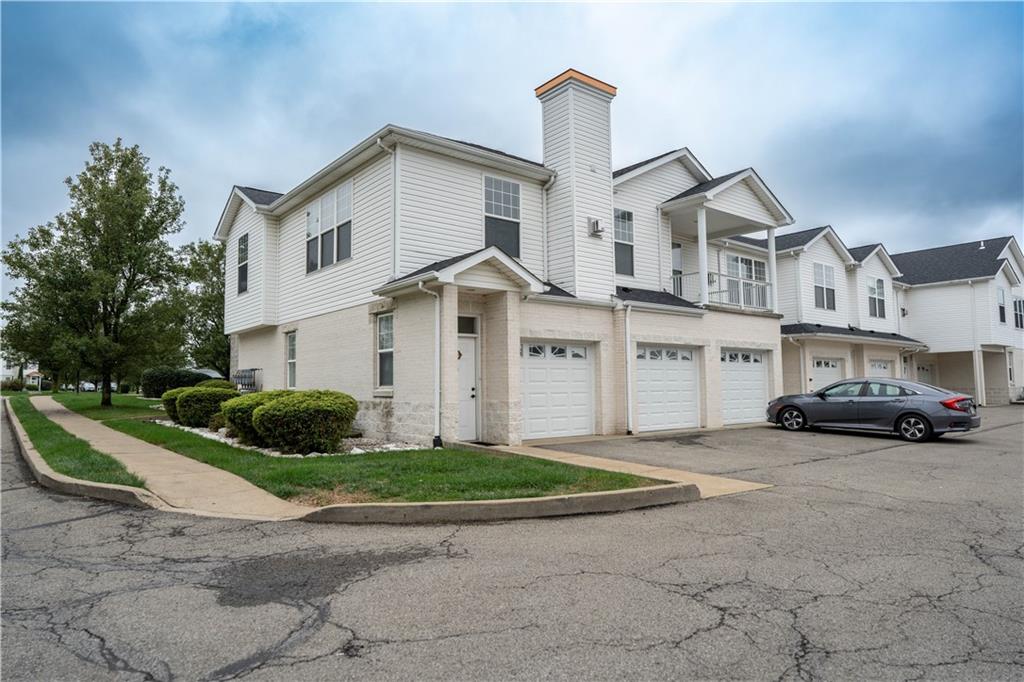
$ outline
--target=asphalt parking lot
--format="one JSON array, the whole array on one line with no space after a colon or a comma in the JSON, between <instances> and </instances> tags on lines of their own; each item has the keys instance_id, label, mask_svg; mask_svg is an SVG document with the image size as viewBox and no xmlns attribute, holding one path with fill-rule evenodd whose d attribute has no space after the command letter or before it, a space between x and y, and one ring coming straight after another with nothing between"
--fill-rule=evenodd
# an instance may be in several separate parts
<instances>
[{"instance_id":1,"label":"asphalt parking lot","mask_svg":"<svg viewBox=\"0 0 1024 682\"><path fill-rule=\"evenodd\" d=\"M563 449L772 483L772 489L624 514L460 526L390 527L244 522L144 511L46 492L34 484L12 452L5 424L2 449L3 677L10 679L476 679L539 678L1024 679L1024 410L1008 407L984 410L985 430L916 446L888 438L819 433L788 434L765 428L563 445Z\"/></svg>"}]
</instances>

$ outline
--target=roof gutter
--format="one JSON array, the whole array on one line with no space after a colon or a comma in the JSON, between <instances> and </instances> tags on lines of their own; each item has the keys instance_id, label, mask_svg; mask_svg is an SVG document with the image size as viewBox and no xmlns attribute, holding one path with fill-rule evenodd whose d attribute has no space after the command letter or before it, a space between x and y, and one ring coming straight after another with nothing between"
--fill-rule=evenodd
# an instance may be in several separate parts
<instances>
[{"instance_id":1,"label":"roof gutter","mask_svg":"<svg viewBox=\"0 0 1024 682\"><path fill-rule=\"evenodd\" d=\"M894 345L909 349L913 348L924 350L928 348L927 344L920 343L916 344L911 344L904 340L880 338L864 336L822 333L808 333L804 332L795 334L784 334L784 338L791 339L802 339L813 338L846 342L848 343L855 342L865 343L869 341L883 345Z\"/></svg>"},{"instance_id":2,"label":"roof gutter","mask_svg":"<svg viewBox=\"0 0 1024 682\"><path fill-rule=\"evenodd\" d=\"M707 310L700 308L687 308L676 306L624 299L618 299L622 304L642 310L675 314L693 317L701 317L705 315Z\"/></svg>"}]
</instances>

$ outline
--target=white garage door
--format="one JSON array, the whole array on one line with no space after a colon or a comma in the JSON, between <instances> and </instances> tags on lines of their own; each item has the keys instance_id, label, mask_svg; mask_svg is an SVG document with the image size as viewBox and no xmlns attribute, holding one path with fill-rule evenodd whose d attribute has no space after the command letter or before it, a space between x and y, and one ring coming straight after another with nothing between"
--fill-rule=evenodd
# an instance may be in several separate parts
<instances>
[{"instance_id":1,"label":"white garage door","mask_svg":"<svg viewBox=\"0 0 1024 682\"><path fill-rule=\"evenodd\" d=\"M893 364L891 360L875 359L870 359L868 365L868 376L877 377L893 377Z\"/></svg>"},{"instance_id":2,"label":"white garage door","mask_svg":"<svg viewBox=\"0 0 1024 682\"><path fill-rule=\"evenodd\" d=\"M831 384L844 378L842 367L843 367L842 360L838 358L820 358L816 357L811 360L813 366L811 388L815 391L825 388Z\"/></svg>"},{"instance_id":3,"label":"white garage door","mask_svg":"<svg viewBox=\"0 0 1024 682\"><path fill-rule=\"evenodd\" d=\"M592 349L586 346L543 342L526 342L521 345L523 434L523 439L586 435L593 433L594 427Z\"/></svg>"},{"instance_id":4,"label":"white garage door","mask_svg":"<svg viewBox=\"0 0 1024 682\"><path fill-rule=\"evenodd\" d=\"M645 431L698 427L698 372L693 350L680 348L640 345L637 352L636 369L637 385L636 389L638 430Z\"/></svg>"},{"instance_id":5,"label":"white garage door","mask_svg":"<svg viewBox=\"0 0 1024 682\"><path fill-rule=\"evenodd\" d=\"M767 354L762 351L746 349L726 349L721 352L722 410L724 425L764 421L767 402Z\"/></svg>"}]
</instances>

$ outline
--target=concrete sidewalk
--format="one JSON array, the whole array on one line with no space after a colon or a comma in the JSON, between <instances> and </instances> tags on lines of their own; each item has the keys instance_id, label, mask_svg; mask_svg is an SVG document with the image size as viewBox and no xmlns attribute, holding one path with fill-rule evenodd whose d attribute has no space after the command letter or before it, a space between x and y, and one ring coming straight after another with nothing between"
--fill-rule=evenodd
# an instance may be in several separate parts
<instances>
[{"instance_id":1,"label":"concrete sidewalk","mask_svg":"<svg viewBox=\"0 0 1024 682\"><path fill-rule=\"evenodd\" d=\"M309 512L310 508L290 503L271 494L235 475L122 433L67 409L51 397L39 396L30 399L34 406L45 416L75 436L86 441L95 449L119 460L133 473L144 478L148 489L171 506L194 512L251 519L270 520L297 517Z\"/></svg>"}]
</instances>

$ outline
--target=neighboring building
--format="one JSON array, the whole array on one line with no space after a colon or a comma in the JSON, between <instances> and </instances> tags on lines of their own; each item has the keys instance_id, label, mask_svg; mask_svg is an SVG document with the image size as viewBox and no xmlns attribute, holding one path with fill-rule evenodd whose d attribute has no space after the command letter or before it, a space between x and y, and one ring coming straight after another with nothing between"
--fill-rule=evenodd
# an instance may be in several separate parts
<instances>
[{"instance_id":1,"label":"neighboring building","mask_svg":"<svg viewBox=\"0 0 1024 682\"><path fill-rule=\"evenodd\" d=\"M899 302L903 328L908 334L925 342L929 352L916 354L908 360L906 372L911 378L974 395L983 404L1001 404L1021 397L1024 367L1024 256L1016 239L1011 236L896 254L891 257L902 275L896 282L902 293Z\"/></svg>"},{"instance_id":2,"label":"neighboring building","mask_svg":"<svg viewBox=\"0 0 1024 682\"><path fill-rule=\"evenodd\" d=\"M776 241L780 312L783 316L781 329L784 388L787 393L813 392L841 379L858 376L903 377L903 358L925 348L925 343L907 333L901 324L894 281L901 274L881 243L849 250L830 225L777 236ZM738 237L736 241L766 251L765 240Z\"/></svg>"},{"instance_id":3,"label":"neighboring building","mask_svg":"<svg viewBox=\"0 0 1024 682\"><path fill-rule=\"evenodd\" d=\"M535 89L541 104L544 159L542 164L474 144L388 125L285 194L239 186L232 189L215 234L227 244L225 330L232 338L232 374L269 388L329 388L347 391L360 401L359 427L366 433L420 441L454 440L516 443L524 439L657 430L763 421L767 399L782 391L782 353L776 297L775 230L793 219L752 168L714 178L686 147L613 171L610 114L616 88L571 69ZM736 234L768 233L761 247L734 240Z\"/></svg>"}]
</instances>

